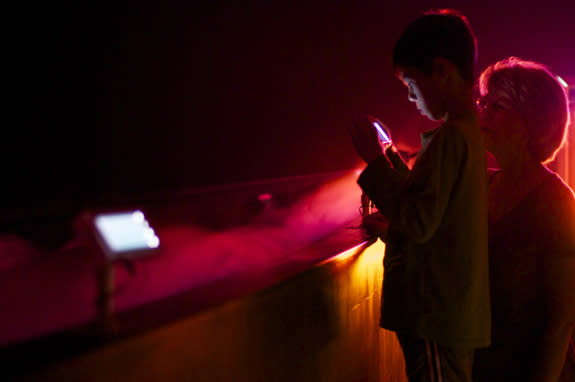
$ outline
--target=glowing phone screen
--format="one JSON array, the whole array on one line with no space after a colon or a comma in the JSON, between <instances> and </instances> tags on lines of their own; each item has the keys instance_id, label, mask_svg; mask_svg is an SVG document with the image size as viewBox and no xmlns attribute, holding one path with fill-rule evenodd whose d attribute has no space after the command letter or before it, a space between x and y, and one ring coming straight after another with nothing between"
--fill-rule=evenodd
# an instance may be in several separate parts
<instances>
[{"instance_id":1,"label":"glowing phone screen","mask_svg":"<svg viewBox=\"0 0 575 382\"><path fill-rule=\"evenodd\" d=\"M380 140L385 144L390 144L392 143L391 140L385 131L382 127L378 122L373 122L373 124L376 128L378 132Z\"/></svg>"}]
</instances>

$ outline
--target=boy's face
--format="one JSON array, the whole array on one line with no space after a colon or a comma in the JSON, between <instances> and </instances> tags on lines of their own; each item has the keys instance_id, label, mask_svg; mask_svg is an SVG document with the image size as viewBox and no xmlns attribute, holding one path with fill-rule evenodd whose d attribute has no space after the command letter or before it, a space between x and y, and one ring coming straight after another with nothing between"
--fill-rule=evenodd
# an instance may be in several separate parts
<instances>
[{"instance_id":1,"label":"boy's face","mask_svg":"<svg viewBox=\"0 0 575 382\"><path fill-rule=\"evenodd\" d=\"M408 99L416 104L416 106L420 113L435 121L443 119L445 115L445 113L439 101L438 88L434 75L427 76L421 70L409 67L407 68L400 68L398 71L398 77L408 89Z\"/></svg>"}]
</instances>

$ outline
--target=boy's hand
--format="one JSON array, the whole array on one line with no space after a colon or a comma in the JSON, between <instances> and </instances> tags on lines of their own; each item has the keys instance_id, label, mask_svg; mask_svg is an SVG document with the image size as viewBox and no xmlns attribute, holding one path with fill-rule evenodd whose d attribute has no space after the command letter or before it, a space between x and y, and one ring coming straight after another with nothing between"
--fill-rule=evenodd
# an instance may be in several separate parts
<instances>
[{"instance_id":1,"label":"boy's hand","mask_svg":"<svg viewBox=\"0 0 575 382\"><path fill-rule=\"evenodd\" d=\"M367 163L369 163L380 156L384 154L378 135L378 132L372 122L377 121L381 126L385 126L383 123L370 116L365 116L354 121L349 130L353 143L360 157Z\"/></svg>"},{"instance_id":2,"label":"boy's hand","mask_svg":"<svg viewBox=\"0 0 575 382\"><path fill-rule=\"evenodd\" d=\"M395 170L400 174L406 177L410 172L408 165L404 162L402 158L397 151L394 146L391 146L385 150L385 155L389 160Z\"/></svg>"},{"instance_id":3,"label":"boy's hand","mask_svg":"<svg viewBox=\"0 0 575 382\"><path fill-rule=\"evenodd\" d=\"M386 235L389 226L389 222L381 213L377 212L372 214L364 216L362 219L361 227L368 236L381 238L383 240Z\"/></svg>"}]
</instances>

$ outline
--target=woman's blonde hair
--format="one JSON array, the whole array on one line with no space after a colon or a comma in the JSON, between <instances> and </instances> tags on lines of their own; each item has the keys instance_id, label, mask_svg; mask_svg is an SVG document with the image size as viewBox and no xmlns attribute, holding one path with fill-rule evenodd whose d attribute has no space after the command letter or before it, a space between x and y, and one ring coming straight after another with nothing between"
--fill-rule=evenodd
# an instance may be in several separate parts
<instances>
[{"instance_id":1,"label":"woman's blonde hair","mask_svg":"<svg viewBox=\"0 0 575 382\"><path fill-rule=\"evenodd\" d=\"M528 138L528 148L535 159L542 163L547 163L553 160L565 142L569 123L569 103L567 90L547 66L537 62L525 60L515 57L510 57L490 65L480 76L478 85L480 95L484 96L489 91L503 91L525 118Z\"/></svg>"}]
</instances>

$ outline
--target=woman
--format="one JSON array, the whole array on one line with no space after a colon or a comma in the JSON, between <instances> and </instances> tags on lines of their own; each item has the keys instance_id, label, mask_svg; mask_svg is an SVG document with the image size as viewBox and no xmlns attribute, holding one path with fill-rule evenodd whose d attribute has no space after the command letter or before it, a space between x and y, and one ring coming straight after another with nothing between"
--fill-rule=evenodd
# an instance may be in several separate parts
<instances>
[{"instance_id":1,"label":"woman","mask_svg":"<svg viewBox=\"0 0 575 382\"><path fill-rule=\"evenodd\" d=\"M488 151L494 156L499 168L490 171L489 210L489 250L492 303L492 346L476 353L474 376L475 381L558 381L563 365L570 366L571 354L565 363L575 319L575 194L554 172L544 165L552 160L565 141L569 117L568 101L566 91L557 79L543 64L511 57L493 64L482 73L479 80L479 106L480 122ZM575 375L568 377L565 370L563 379L575 382Z\"/></svg>"}]
</instances>

